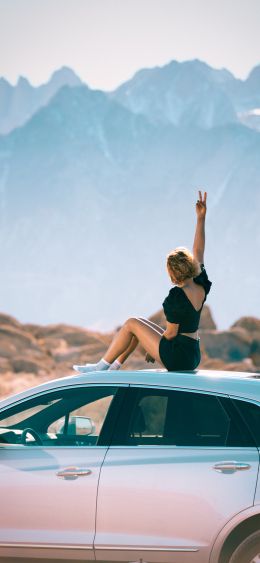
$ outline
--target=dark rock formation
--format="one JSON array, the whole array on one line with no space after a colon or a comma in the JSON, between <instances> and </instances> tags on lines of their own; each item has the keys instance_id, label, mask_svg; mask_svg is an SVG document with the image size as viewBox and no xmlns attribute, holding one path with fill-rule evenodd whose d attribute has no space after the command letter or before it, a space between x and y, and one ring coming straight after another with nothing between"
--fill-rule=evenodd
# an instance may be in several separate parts
<instances>
[{"instance_id":1,"label":"dark rock formation","mask_svg":"<svg viewBox=\"0 0 260 563\"><path fill-rule=\"evenodd\" d=\"M251 349L251 339L249 334L242 328L236 328L225 331L214 331L204 330L200 332L201 341L204 346L205 351L209 357L222 359L226 362L236 362L248 357Z\"/></svg>"},{"instance_id":2,"label":"dark rock formation","mask_svg":"<svg viewBox=\"0 0 260 563\"><path fill-rule=\"evenodd\" d=\"M19 327L18 329L16 324L12 325L10 324L2 324L0 327L0 357L5 357L9 358L14 356L16 354L23 352L24 350L29 351L38 352L41 356L42 351L36 339L30 334L26 332Z\"/></svg>"},{"instance_id":3,"label":"dark rock formation","mask_svg":"<svg viewBox=\"0 0 260 563\"><path fill-rule=\"evenodd\" d=\"M211 330L215 330L217 328L210 309L208 305L204 305L203 309L202 310L200 321L200 325L199 328L203 330L207 329Z\"/></svg>"},{"instance_id":4,"label":"dark rock formation","mask_svg":"<svg viewBox=\"0 0 260 563\"><path fill-rule=\"evenodd\" d=\"M21 328L22 325L21 324L18 320L11 316L3 313L0 313L0 325L10 325L14 327Z\"/></svg>"},{"instance_id":5,"label":"dark rock formation","mask_svg":"<svg viewBox=\"0 0 260 563\"><path fill-rule=\"evenodd\" d=\"M259 332L260 335L260 319L259 319L255 317L244 316L237 320L231 327L232 328L240 327L250 332Z\"/></svg>"},{"instance_id":6,"label":"dark rock formation","mask_svg":"<svg viewBox=\"0 0 260 563\"><path fill-rule=\"evenodd\" d=\"M14 373L21 372L31 373L38 374L43 374L47 372L45 371L50 371L50 366L47 365L45 361L39 362L28 359L28 357L24 356L18 356L13 360L11 361L11 365L14 372Z\"/></svg>"},{"instance_id":7,"label":"dark rock formation","mask_svg":"<svg viewBox=\"0 0 260 563\"><path fill-rule=\"evenodd\" d=\"M257 369L260 371L260 332L259 335L254 337L251 344L250 357L252 360Z\"/></svg>"}]
</instances>

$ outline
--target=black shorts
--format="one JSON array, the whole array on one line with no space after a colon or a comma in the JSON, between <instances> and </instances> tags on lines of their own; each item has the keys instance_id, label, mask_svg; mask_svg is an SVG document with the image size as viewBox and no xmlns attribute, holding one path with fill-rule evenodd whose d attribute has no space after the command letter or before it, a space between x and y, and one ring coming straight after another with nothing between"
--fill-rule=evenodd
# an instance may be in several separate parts
<instances>
[{"instance_id":1,"label":"black shorts","mask_svg":"<svg viewBox=\"0 0 260 563\"><path fill-rule=\"evenodd\" d=\"M199 365L201 358L199 338L198 340L191 337L180 334L170 340L163 336L162 337L159 343L159 354L162 362L168 371L187 370L194 370Z\"/></svg>"}]
</instances>

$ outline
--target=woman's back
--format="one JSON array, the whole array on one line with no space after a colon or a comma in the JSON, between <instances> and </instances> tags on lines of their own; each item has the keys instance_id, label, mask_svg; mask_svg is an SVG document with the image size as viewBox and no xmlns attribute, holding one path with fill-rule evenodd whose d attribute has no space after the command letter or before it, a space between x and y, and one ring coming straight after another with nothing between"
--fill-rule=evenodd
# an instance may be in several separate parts
<instances>
[{"instance_id":1,"label":"woman's back","mask_svg":"<svg viewBox=\"0 0 260 563\"><path fill-rule=\"evenodd\" d=\"M177 286L172 287L163 303L163 307L166 318L169 323L174 323L179 325L178 333L193 333L198 329L202 308L212 284L208 279L207 273L203 264L201 264L201 271L199 275L193 278L185 288Z\"/></svg>"},{"instance_id":2,"label":"woman's back","mask_svg":"<svg viewBox=\"0 0 260 563\"><path fill-rule=\"evenodd\" d=\"M185 286L182 287L182 289L185 294L195 310L198 311L200 310L204 302L206 293L204 288L203 287L203 286L196 284L192 279L192 281L189 285Z\"/></svg>"}]
</instances>

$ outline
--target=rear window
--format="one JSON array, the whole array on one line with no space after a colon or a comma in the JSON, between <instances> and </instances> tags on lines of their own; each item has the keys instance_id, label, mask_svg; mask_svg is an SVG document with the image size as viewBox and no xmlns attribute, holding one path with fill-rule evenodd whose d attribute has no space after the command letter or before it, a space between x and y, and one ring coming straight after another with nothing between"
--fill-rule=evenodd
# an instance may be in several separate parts
<instances>
[{"instance_id":1,"label":"rear window","mask_svg":"<svg viewBox=\"0 0 260 563\"><path fill-rule=\"evenodd\" d=\"M241 422L241 418L228 397L219 397L202 393L150 388L132 388L128 390L120 422L117 426L113 440L113 445L141 446L152 445L164 446L169 445L177 446L212 447L234 447L254 445L251 435L247 436L247 426ZM245 425L245 432L242 430Z\"/></svg>"},{"instance_id":2,"label":"rear window","mask_svg":"<svg viewBox=\"0 0 260 563\"><path fill-rule=\"evenodd\" d=\"M244 420L249 428L252 434L257 446L260 446L260 405L252 403L245 401L232 399L233 403L239 411Z\"/></svg>"}]
</instances>

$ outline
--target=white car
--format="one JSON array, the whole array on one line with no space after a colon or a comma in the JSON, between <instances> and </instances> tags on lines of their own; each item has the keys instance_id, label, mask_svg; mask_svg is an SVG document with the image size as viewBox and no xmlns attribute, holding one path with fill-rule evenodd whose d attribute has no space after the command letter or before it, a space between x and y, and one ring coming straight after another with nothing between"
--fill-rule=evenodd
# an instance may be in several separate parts
<instances>
[{"instance_id":1,"label":"white car","mask_svg":"<svg viewBox=\"0 0 260 563\"><path fill-rule=\"evenodd\" d=\"M162 370L95 372L53 380L13 396L0 402L0 476L1 498L0 533L0 561L71 561L189 563L260 563L260 489L259 466L260 434L260 375L218 371L170 372Z\"/></svg>"}]
</instances>

